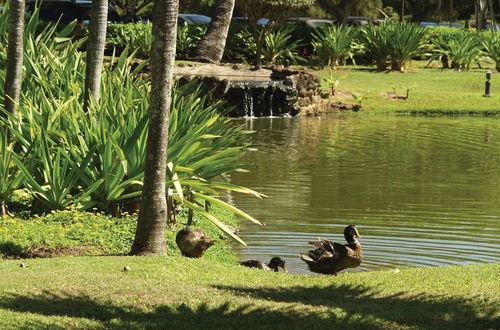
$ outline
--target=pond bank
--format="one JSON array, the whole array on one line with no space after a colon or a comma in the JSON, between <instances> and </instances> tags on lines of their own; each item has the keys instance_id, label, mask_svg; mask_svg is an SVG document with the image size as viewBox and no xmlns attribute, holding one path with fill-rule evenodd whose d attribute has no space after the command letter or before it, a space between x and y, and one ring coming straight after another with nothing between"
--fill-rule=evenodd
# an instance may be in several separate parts
<instances>
[{"instance_id":1,"label":"pond bank","mask_svg":"<svg viewBox=\"0 0 500 330\"><path fill-rule=\"evenodd\" d=\"M26 268L19 267L20 260L0 261L0 324L5 328L41 327L52 328L142 328L227 328L320 329L339 327L344 329L365 328L485 329L498 327L499 318L499 283L496 275L500 270L500 264L490 264L455 267L413 268L399 270L343 274L336 277L322 276L303 276L270 273L203 259L196 260L178 257L64 257L60 258L25 260ZM122 271L127 265L130 271Z\"/></svg>"}]
</instances>

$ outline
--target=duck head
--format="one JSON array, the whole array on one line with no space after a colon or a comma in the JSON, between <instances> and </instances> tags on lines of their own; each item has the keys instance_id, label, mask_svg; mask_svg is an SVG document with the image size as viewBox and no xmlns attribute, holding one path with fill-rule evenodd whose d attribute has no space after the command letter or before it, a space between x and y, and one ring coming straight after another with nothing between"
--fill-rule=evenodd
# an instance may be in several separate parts
<instances>
[{"instance_id":1,"label":"duck head","mask_svg":"<svg viewBox=\"0 0 500 330\"><path fill-rule=\"evenodd\" d=\"M285 260L279 257L273 257L270 261L268 265L268 267L272 269L273 271L278 272L279 268L283 269L283 270L286 274L287 270Z\"/></svg>"},{"instance_id":2,"label":"duck head","mask_svg":"<svg viewBox=\"0 0 500 330\"><path fill-rule=\"evenodd\" d=\"M356 238L361 238L361 236L358 231L355 225L350 225L346 227L344 231L344 236L347 242L355 242L356 240Z\"/></svg>"}]
</instances>

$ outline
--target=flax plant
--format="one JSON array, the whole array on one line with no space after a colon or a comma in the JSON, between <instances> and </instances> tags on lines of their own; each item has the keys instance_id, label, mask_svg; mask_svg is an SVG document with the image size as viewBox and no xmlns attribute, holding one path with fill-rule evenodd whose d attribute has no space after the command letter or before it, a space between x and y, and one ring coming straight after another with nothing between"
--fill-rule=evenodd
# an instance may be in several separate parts
<instances>
[{"instance_id":1,"label":"flax plant","mask_svg":"<svg viewBox=\"0 0 500 330\"><path fill-rule=\"evenodd\" d=\"M312 34L313 39L312 44L315 52L318 56L323 67L324 66L330 64L333 69L336 69L345 59L354 55L354 35L352 27L348 26L329 26L320 28L314 30Z\"/></svg>"}]
</instances>

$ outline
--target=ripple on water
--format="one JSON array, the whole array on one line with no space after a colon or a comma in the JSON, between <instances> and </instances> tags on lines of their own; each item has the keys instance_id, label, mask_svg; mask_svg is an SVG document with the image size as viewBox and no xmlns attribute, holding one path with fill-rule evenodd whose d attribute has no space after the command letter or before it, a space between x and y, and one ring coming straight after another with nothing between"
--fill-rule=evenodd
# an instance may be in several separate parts
<instances>
[{"instance_id":1,"label":"ripple on water","mask_svg":"<svg viewBox=\"0 0 500 330\"><path fill-rule=\"evenodd\" d=\"M297 120L283 119L256 120L252 124L257 133L253 137L258 149L242 160L255 166L251 174L232 174L232 183L250 187L266 194L271 198L260 200L234 194L233 199L237 206L268 224L264 228L243 222L239 235L249 244L249 249L238 249L241 259L258 259L267 261L273 256L285 257L291 273L308 273L305 263L299 259L298 255L312 248L307 242L322 237L344 243L343 228L348 224L356 224L361 232L365 258L358 271L416 266L458 265L483 262L500 262L500 161L500 120L493 118L431 118L367 116L363 117L327 118L321 121L304 119Z\"/></svg>"}]
</instances>

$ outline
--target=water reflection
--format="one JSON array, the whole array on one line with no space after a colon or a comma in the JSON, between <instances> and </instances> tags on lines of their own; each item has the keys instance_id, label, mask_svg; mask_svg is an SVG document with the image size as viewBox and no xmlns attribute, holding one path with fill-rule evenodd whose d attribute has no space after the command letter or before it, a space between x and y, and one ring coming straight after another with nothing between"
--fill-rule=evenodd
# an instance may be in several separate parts
<instances>
[{"instance_id":1,"label":"water reflection","mask_svg":"<svg viewBox=\"0 0 500 330\"><path fill-rule=\"evenodd\" d=\"M499 262L500 232L500 121L495 118L429 118L374 116L349 116L337 118L332 117L292 119L279 118L247 120L248 127L257 131L253 140L258 150L246 155L244 161L255 166L250 174L234 173L231 182L254 188L270 197L264 201L233 194L234 202L241 208L269 225L264 228L243 222L240 235L251 247L237 250L242 259L256 258L266 261L273 256L285 257L292 273L307 273L305 265L297 255L309 249L308 241L323 237L343 242L342 229L348 224L356 224L360 230L365 251L365 260L358 270L368 270L392 267L426 266L488 262Z\"/></svg>"}]
</instances>

